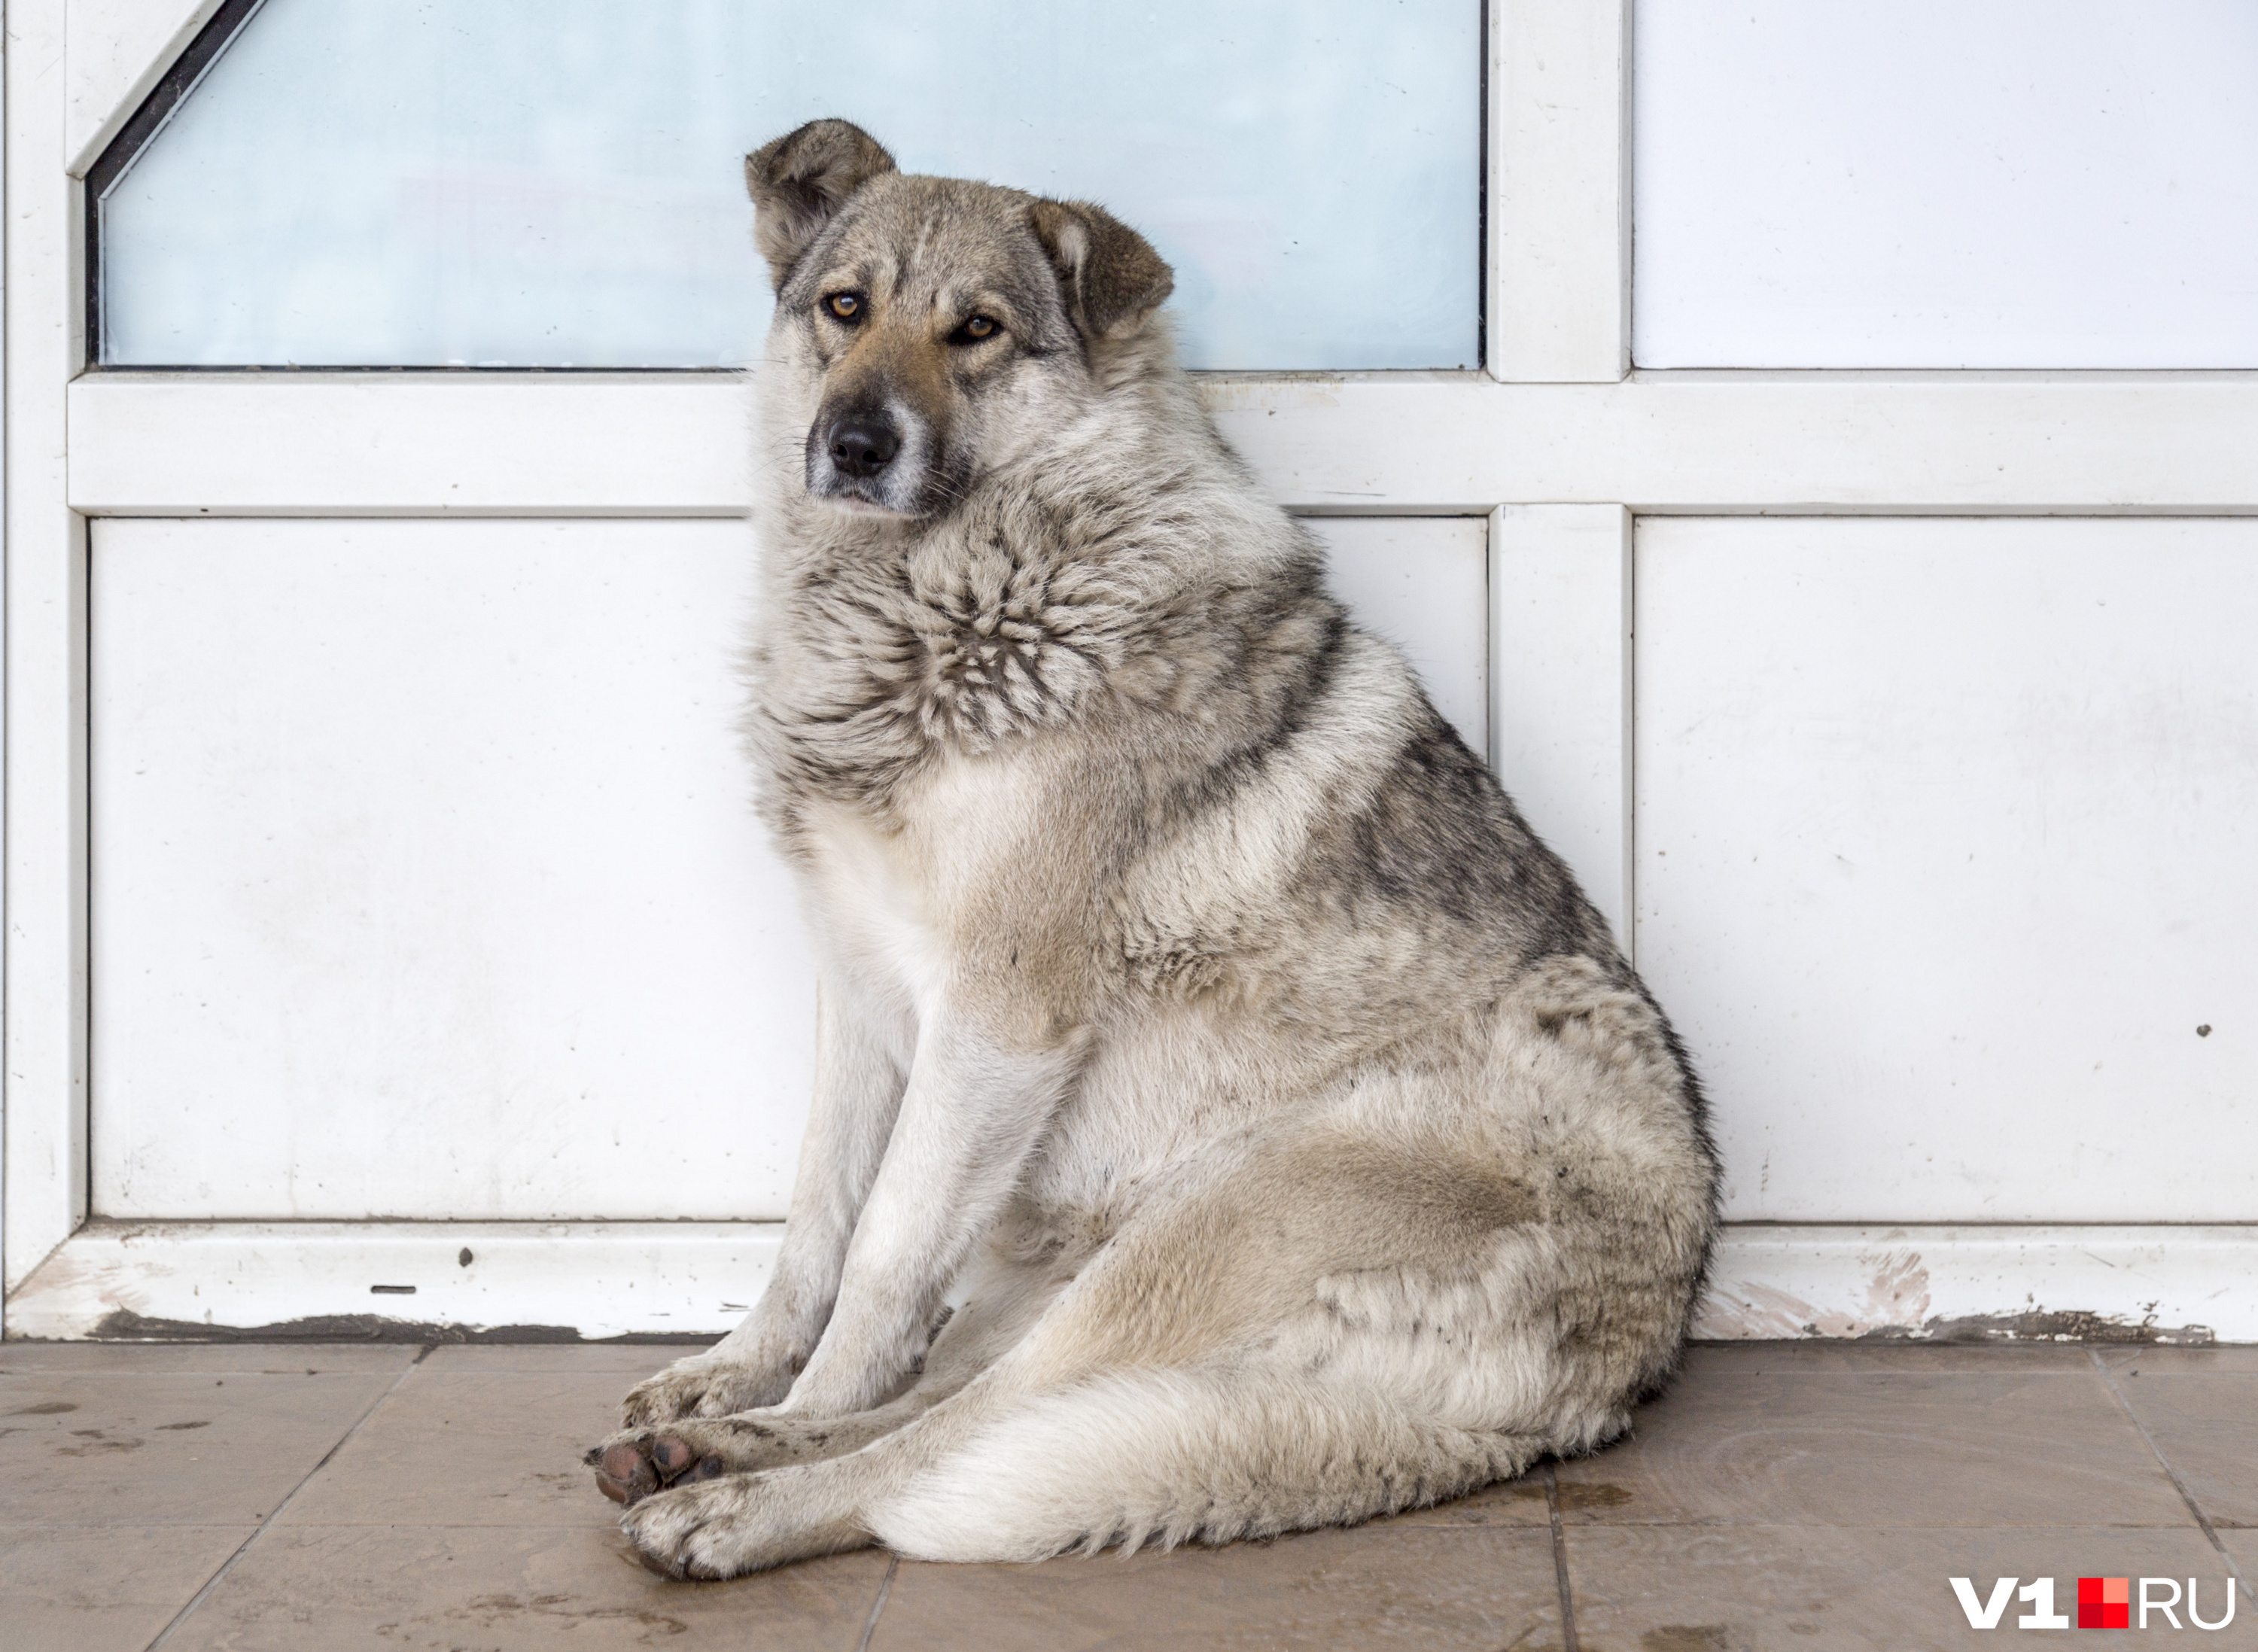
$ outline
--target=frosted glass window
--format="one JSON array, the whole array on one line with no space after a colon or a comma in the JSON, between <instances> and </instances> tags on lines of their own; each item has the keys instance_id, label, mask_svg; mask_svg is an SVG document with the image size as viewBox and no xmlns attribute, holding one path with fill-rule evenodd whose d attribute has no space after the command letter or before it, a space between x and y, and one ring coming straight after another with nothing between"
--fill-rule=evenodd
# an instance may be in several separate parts
<instances>
[{"instance_id":1,"label":"frosted glass window","mask_svg":"<svg viewBox=\"0 0 2258 1652\"><path fill-rule=\"evenodd\" d=\"M1135 6L1053 7L873 0L846 9L756 0L432 0L427 4L268 0L101 202L101 360L107 365L417 365L700 367L746 363L768 323L770 291L752 245L741 158L764 140L819 115L859 120L912 171L983 177L1050 195L1096 199L1146 232L1176 270L1175 314L1190 365L1238 370L1471 367L1478 353L1480 0L1149 0Z\"/></svg>"},{"instance_id":2,"label":"frosted glass window","mask_svg":"<svg viewBox=\"0 0 2258 1652\"><path fill-rule=\"evenodd\" d=\"M2240 0L1637 0L1634 99L1635 252L1633 358L1643 366L2119 368L2258 367L2258 4Z\"/></svg>"}]
</instances>

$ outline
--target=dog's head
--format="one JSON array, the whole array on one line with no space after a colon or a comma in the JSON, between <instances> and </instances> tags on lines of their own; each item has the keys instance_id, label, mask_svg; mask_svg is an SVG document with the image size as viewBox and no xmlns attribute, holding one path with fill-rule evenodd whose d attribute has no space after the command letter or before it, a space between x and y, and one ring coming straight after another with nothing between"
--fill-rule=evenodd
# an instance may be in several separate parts
<instances>
[{"instance_id":1,"label":"dog's head","mask_svg":"<svg viewBox=\"0 0 2258 1652\"><path fill-rule=\"evenodd\" d=\"M983 471L1023 454L1090 392L1093 363L1137 337L1172 287L1172 272L1142 238L1098 208L969 181L905 175L870 135L846 121L818 120L776 139L746 159L757 239L778 291L768 363L786 382L763 389L791 397L794 416L806 416L804 483L808 495L845 509L917 518L947 509Z\"/></svg>"}]
</instances>

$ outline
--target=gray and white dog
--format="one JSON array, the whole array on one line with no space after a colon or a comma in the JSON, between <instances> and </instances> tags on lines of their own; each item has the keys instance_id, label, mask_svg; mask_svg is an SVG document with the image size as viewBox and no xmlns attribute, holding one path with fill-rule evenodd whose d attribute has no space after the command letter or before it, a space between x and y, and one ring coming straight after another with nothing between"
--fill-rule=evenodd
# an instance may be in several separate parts
<instances>
[{"instance_id":1,"label":"gray and white dog","mask_svg":"<svg viewBox=\"0 0 2258 1652\"><path fill-rule=\"evenodd\" d=\"M1346 619L1310 536L1268 501L1205 415L1157 313L1173 278L1147 242L1099 209L965 181L907 175L857 126L819 120L764 146L746 165L778 304L756 386L761 599L749 728L773 834L797 872L820 955L818 1085L775 1277L741 1329L631 1391L624 1431L588 1455L640 1555L671 1575L721 1578L875 1542L918 1558L1027 1561L1069 1549L1230 1539L1353 1521L1445 1499L1615 1437L1677 1359L1715 1234L1715 1163L1695 1081L1669 1025L1572 877L1434 709L1400 656Z\"/></svg>"}]
</instances>

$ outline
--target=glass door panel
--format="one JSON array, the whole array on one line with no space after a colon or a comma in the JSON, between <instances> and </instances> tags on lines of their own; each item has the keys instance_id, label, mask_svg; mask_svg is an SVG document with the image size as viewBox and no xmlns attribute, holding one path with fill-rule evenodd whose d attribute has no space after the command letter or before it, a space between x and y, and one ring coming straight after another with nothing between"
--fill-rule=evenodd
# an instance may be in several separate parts
<instances>
[{"instance_id":1,"label":"glass door panel","mask_svg":"<svg viewBox=\"0 0 2258 1652\"><path fill-rule=\"evenodd\" d=\"M819 115L859 120L910 170L986 178L1043 194L1097 200L1147 233L1177 271L1174 309L1191 366L1247 370L1473 367L1479 346L1481 0L1395 0L1395 4L1161 1L1133 7L945 6L884 0L844 9L740 0L444 0L413 6L268 0L100 202L100 359L104 365L345 365L714 368L749 362L767 324L769 287L752 249L741 158L768 139Z\"/></svg>"}]
</instances>

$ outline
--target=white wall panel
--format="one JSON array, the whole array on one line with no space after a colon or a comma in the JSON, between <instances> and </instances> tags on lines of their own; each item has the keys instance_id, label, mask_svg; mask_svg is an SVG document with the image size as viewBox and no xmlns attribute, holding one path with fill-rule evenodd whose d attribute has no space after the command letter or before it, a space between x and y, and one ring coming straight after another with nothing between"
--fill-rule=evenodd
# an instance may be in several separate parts
<instances>
[{"instance_id":1,"label":"white wall panel","mask_svg":"<svg viewBox=\"0 0 2258 1652\"><path fill-rule=\"evenodd\" d=\"M1486 518L1312 518L1306 523L1327 546L1330 585L1363 624L1402 649L1438 710L1477 755L1486 753L1488 730L1487 599L1488 521Z\"/></svg>"},{"instance_id":2,"label":"white wall panel","mask_svg":"<svg viewBox=\"0 0 2258 1652\"><path fill-rule=\"evenodd\" d=\"M1631 519L1621 506L1553 504L1503 507L1493 517L1494 768L1532 827L1565 859L1622 944L1630 945L1629 840Z\"/></svg>"},{"instance_id":3,"label":"white wall panel","mask_svg":"<svg viewBox=\"0 0 2258 1652\"><path fill-rule=\"evenodd\" d=\"M785 874L762 840L731 727L737 694L731 661L749 602L749 542L742 522L118 521L96 525L94 552L95 1208L114 1216L780 1216L809 1087L813 982Z\"/></svg>"},{"instance_id":4,"label":"white wall panel","mask_svg":"<svg viewBox=\"0 0 2258 1652\"><path fill-rule=\"evenodd\" d=\"M1637 925L1641 968L1687 1039L1713 1094L1728 1172L1728 1215L1745 1221L2240 1222L2258 1208L2258 523L2241 521L1644 519L1637 529L1636 644Z\"/></svg>"},{"instance_id":5,"label":"white wall panel","mask_svg":"<svg viewBox=\"0 0 2258 1652\"><path fill-rule=\"evenodd\" d=\"M1634 358L1640 366L2247 367L2258 365L2258 7L2242 0L1637 0L1634 50Z\"/></svg>"},{"instance_id":6,"label":"white wall panel","mask_svg":"<svg viewBox=\"0 0 2258 1652\"><path fill-rule=\"evenodd\" d=\"M100 521L94 543L95 1209L113 1218L738 1218L782 1216L811 1076L812 975L786 875L761 837L731 726L738 696L731 660L749 611L750 540L739 521L434 522L131 519ZM1324 521L1337 588L1418 665L1438 702L1479 751L1486 740L1485 520Z\"/></svg>"}]
</instances>

